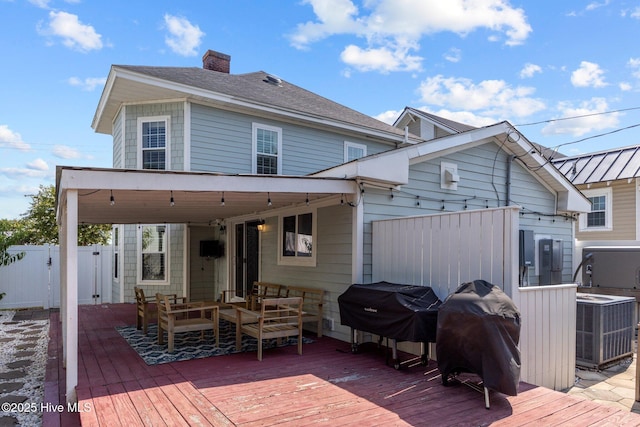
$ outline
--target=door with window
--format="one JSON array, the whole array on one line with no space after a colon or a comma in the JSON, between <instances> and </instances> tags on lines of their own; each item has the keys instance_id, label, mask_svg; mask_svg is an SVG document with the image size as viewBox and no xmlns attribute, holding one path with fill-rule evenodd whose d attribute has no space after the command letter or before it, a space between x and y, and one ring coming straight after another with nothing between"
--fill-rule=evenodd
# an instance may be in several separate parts
<instances>
[{"instance_id":1,"label":"door with window","mask_svg":"<svg viewBox=\"0 0 640 427\"><path fill-rule=\"evenodd\" d=\"M236 224L235 229L235 292L237 296L246 296L251 290L254 281L259 281L259 240L258 221L252 221L239 224Z\"/></svg>"}]
</instances>

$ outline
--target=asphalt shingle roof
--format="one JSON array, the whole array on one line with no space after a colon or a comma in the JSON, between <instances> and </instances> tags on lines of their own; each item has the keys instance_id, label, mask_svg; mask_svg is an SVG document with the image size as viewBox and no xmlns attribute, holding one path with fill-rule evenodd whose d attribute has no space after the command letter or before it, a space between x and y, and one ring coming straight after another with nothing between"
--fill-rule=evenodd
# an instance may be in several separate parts
<instances>
[{"instance_id":1,"label":"asphalt shingle roof","mask_svg":"<svg viewBox=\"0 0 640 427\"><path fill-rule=\"evenodd\" d=\"M159 79L229 96L252 103L260 104L302 114L331 120L393 134L397 136L405 135L403 131L381 121L323 97L279 78L279 84L274 84L267 79L268 73L262 71L244 74L230 74L218 72L196 67L169 67L114 65L114 67Z\"/></svg>"}]
</instances>

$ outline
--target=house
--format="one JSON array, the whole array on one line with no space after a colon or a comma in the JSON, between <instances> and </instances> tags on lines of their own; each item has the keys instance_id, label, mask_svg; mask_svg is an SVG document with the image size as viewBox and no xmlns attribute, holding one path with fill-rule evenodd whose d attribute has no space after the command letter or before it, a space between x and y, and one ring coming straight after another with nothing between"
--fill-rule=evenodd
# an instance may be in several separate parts
<instances>
[{"instance_id":1,"label":"house","mask_svg":"<svg viewBox=\"0 0 640 427\"><path fill-rule=\"evenodd\" d=\"M445 285L423 281L418 284L433 285L442 300L463 280L483 278L514 294L520 286L538 284L536 273L517 263L518 231L522 230L556 239L566 248L558 283L571 280L573 220L590 206L580 192L536 151L534 146L507 121L477 129L407 107L393 127L264 72L235 75L230 73L230 56L209 50L203 57L203 68L112 66L92 124L95 131L113 136L113 169L57 167L58 218L61 226L63 291L62 315L67 347L67 397L72 400L77 377L73 358L77 356L77 293L75 227L77 223L110 223L114 224L113 302L133 302L133 286L142 286L149 295L158 292L182 294L192 299L216 299L224 289L244 296L254 279L325 289L326 335L349 341L350 331L339 324L337 297L351 284L382 280L376 265L375 223L384 219L465 212L474 218L491 209L515 211L504 225L495 229L499 240L482 249L482 268L461 274L459 267L452 267ZM484 242L464 249L472 259ZM506 255L497 256L498 244Z\"/></svg>"},{"instance_id":2,"label":"house","mask_svg":"<svg viewBox=\"0 0 640 427\"><path fill-rule=\"evenodd\" d=\"M637 300L640 296L637 268L640 261L640 252L638 248L640 238L640 145L626 147L572 156L561 156L550 160L590 201L591 207L588 213L581 215L575 225L576 247L576 273L581 273L578 279L586 285L592 284L593 288L583 290L625 296L634 296ZM600 248L595 260L585 260L584 268L577 267L585 255L591 252L594 247ZM617 259L621 264L612 265L610 261ZM612 255L604 255L607 251Z\"/></svg>"}]
</instances>

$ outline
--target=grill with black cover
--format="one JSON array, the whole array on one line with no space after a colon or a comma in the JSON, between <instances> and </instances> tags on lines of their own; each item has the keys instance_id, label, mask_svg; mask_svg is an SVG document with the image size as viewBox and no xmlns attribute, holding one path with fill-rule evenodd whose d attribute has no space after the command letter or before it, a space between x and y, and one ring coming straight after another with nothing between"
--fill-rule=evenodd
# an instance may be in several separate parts
<instances>
[{"instance_id":1,"label":"grill with black cover","mask_svg":"<svg viewBox=\"0 0 640 427\"><path fill-rule=\"evenodd\" d=\"M352 284L338 299L341 321L342 325L351 327L352 331L351 335L352 351L358 352L357 331L369 332L392 340L393 348L393 362L396 369L400 368L397 355L396 346L397 341L407 341L424 343L435 342L438 311L441 301L430 287L422 286L390 283L385 281L369 284ZM426 356L423 349L422 361L426 364Z\"/></svg>"},{"instance_id":2,"label":"grill with black cover","mask_svg":"<svg viewBox=\"0 0 640 427\"><path fill-rule=\"evenodd\" d=\"M441 373L443 384L447 386L449 375L464 372L474 373L481 377L485 390L485 401L488 409L488 388L512 396L517 395L521 364L518 346L520 331L520 313L511 299L500 288L482 280L475 281L461 284L455 292L447 297L440 307L438 315L436 349L438 367Z\"/></svg>"}]
</instances>

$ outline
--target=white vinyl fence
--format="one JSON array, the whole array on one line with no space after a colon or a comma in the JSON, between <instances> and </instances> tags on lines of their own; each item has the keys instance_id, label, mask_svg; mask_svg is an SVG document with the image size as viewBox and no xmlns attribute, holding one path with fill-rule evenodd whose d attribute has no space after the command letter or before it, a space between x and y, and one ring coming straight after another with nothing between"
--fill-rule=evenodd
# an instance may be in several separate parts
<instances>
[{"instance_id":1,"label":"white vinyl fence","mask_svg":"<svg viewBox=\"0 0 640 427\"><path fill-rule=\"evenodd\" d=\"M0 266L0 293L6 294L0 302L0 309L13 309L37 307L50 308L60 307L60 259L58 246L45 245L41 246L13 246L9 249L10 253L25 252L23 259L8 266ZM112 264L112 246L95 245L87 247L78 247L78 264L79 268L78 289L78 304L98 304L111 302Z\"/></svg>"},{"instance_id":2,"label":"white vinyl fence","mask_svg":"<svg viewBox=\"0 0 640 427\"><path fill-rule=\"evenodd\" d=\"M521 353L521 380L537 385L559 390L572 386L575 380L576 310L576 285L564 285L518 288L519 248L518 243L519 221L519 208L515 207L500 208L373 221L372 269L374 282L381 281L430 286L442 301L461 284L473 280L482 279L500 287L511 297L521 313L520 349Z\"/></svg>"}]
</instances>

